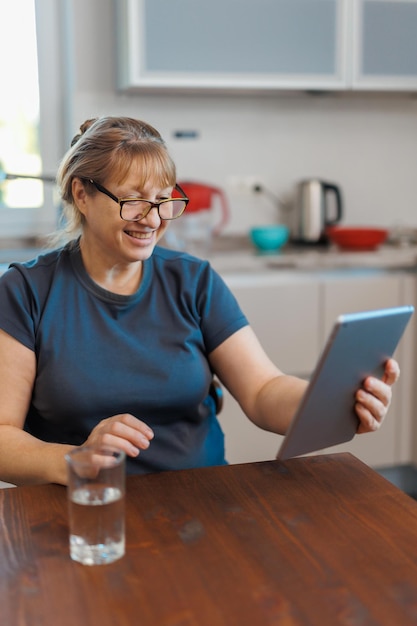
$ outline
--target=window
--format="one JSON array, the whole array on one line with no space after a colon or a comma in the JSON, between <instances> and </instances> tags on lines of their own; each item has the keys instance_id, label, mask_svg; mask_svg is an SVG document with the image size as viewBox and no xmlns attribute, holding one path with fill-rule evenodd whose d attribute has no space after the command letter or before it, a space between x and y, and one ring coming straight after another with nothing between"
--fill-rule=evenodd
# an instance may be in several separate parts
<instances>
[{"instance_id":1,"label":"window","mask_svg":"<svg viewBox=\"0 0 417 626\"><path fill-rule=\"evenodd\" d=\"M0 24L0 50L2 65L0 108L0 238L15 237L36 237L55 229L57 210L54 184L30 178L5 179L5 174L54 177L61 148L60 133L50 133L51 128L55 129L60 115L57 93L60 87L57 68L59 53L57 44L58 36L59 17L53 0L19 0L15 2L3 2ZM41 66L47 60L48 66ZM47 124L42 124L43 120L48 120Z\"/></svg>"}]
</instances>

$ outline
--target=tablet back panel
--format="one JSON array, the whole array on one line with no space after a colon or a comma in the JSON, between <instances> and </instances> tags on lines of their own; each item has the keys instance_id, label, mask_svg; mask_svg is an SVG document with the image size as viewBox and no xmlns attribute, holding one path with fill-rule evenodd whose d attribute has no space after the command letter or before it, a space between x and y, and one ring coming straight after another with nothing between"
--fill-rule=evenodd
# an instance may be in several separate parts
<instances>
[{"instance_id":1,"label":"tablet back panel","mask_svg":"<svg viewBox=\"0 0 417 626\"><path fill-rule=\"evenodd\" d=\"M312 452L351 440L355 435L359 422L354 410L355 399L354 394L368 374L381 378L383 374L384 364L388 357L392 356L414 310L413 306L405 306L343 315L338 318L318 362L307 389L276 457L282 460Z\"/></svg>"}]
</instances>

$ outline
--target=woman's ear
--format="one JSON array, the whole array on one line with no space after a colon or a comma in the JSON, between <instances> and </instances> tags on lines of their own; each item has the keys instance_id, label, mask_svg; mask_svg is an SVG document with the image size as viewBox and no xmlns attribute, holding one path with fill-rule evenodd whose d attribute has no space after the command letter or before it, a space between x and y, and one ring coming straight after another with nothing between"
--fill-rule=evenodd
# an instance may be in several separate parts
<instances>
[{"instance_id":1,"label":"woman's ear","mask_svg":"<svg viewBox=\"0 0 417 626\"><path fill-rule=\"evenodd\" d=\"M85 187L83 183L80 178L76 177L72 181L72 194L74 202L80 212L84 214L86 210L86 204L88 197Z\"/></svg>"}]
</instances>

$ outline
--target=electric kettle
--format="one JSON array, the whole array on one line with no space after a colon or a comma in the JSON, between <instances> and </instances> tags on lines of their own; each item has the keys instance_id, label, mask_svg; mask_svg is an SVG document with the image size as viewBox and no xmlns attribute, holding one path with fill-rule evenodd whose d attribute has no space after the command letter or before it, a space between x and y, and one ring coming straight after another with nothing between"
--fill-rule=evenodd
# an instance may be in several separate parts
<instances>
[{"instance_id":1,"label":"electric kettle","mask_svg":"<svg viewBox=\"0 0 417 626\"><path fill-rule=\"evenodd\" d=\"M327 243L327 238L325 232L327 226L333 225L339 222L342 218L343 211L341 190L337 185L317 179L308 179L298 183L296 193L295 205L293 208L293 216L291 227L291 237L293 241L297 243L314 244Z\"/></svg>"},{"instance_id":2,"label":"electric kettle","mask_svg":"<svg viewBox=\"0 0 417 626\"><path fill-rule=\"evenodd\" d=\"M207 256L211 249L212 238L219 235L229 220L230 212L226 196L220 188L203 183L180 180L178 183L189 199L189 203L183 215L179 219L172 222L166 236L167 241L171 247L178 248L201 257Z\"/></svg>"}]
</instances>

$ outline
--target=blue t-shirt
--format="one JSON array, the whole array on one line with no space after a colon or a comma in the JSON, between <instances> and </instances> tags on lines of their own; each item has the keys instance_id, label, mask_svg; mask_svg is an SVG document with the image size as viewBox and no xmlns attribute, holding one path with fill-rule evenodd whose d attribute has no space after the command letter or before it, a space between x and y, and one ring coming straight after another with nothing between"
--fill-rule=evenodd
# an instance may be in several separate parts
<instances>
[{"instance_id":1,"label":"blue t-shirt","mask_svg":"<svg viewBox=\"0 0 417 626\"><path fill-rule=\"evenodd\" d=\"M25 429L44 441L81 445L95 425L105 418L122 413L130 413L147 423L156 434L149 448L136 458L127 460L129 474L224 464L224 438L215 413L214 402L208 393L212 375L207 356L228 337L248 323L231 292L207 261L157 246L152 256L143 263L142 281L137 293L128 296L115 294L98 286L85 271L78 245L73 243L25 263L13 263L0 280L0 328L36 353L37 369L30 409L26 418Z\"/></svg>"}]
</instances>

